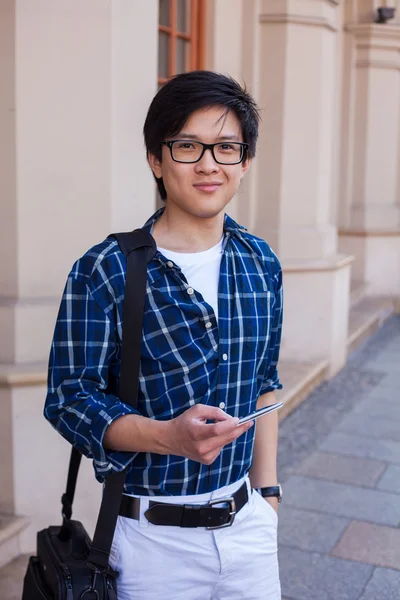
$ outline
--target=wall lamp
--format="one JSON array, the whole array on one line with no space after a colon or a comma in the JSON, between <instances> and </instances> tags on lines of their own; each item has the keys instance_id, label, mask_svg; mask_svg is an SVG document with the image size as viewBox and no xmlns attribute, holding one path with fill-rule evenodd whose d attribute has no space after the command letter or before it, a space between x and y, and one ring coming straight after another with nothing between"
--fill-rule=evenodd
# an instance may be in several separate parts
<instances>
[{"instance_id":1,"label":"wall lamp","mask_svg":"<svg viewBox=\"0 0 400 600\"><path fill-rule=\"evenodd\" d=\"M389 20L393 18L394 18L396 9L393 7L379 7L377 10L378 16L375 22L378 23L384 24L385 23Z\"/></svg>"}]
</instances>

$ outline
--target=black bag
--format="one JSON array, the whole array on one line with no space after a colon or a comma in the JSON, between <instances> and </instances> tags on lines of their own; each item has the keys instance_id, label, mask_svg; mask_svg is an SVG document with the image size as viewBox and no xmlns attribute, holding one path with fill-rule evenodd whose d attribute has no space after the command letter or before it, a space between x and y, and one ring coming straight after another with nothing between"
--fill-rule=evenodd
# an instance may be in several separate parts
<instances>
[{"instance_id":1,"label":"black bag","mask_svg":"<svg viewBox=\"0 0 400 600\"><path fill-rule=\"evenodd\" d=\"M112 473L106 478L100 510L92 543L81 522L72 520L72 507L77 477L82 456L78 450L72 447L66 490L62 497L62 525L49 527L37 533L37 556L30 557L24 580L22 600L117 600L116 585L117 572L110 568L108 563L126 475L125 471ZM127 259L127 267L123 313L123 332L119 396L124 403L136 407L139 375L141 338L147 276L147 264L153 257L156 251L156 244L151 235L141 229L127 233L113 234Z\"/></svg>"}]
</instances>

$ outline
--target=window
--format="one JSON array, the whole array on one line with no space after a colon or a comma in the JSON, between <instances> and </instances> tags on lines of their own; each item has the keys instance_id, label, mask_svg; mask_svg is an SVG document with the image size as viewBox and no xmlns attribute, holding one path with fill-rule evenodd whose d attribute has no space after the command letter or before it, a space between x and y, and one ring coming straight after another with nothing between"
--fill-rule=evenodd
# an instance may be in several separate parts
<instances>
[{"instance_id":1,"label":"window","mask_svg":"<svg viewBox=\"0 0 400 600\"><path fill-rule=\"evenodd\" d=\"M158 67L158 85L165 83L170 76L184 72L204 68L204 36L205 14L205 0L159 0L159 44Z\"/></svg>"}]
</instances>

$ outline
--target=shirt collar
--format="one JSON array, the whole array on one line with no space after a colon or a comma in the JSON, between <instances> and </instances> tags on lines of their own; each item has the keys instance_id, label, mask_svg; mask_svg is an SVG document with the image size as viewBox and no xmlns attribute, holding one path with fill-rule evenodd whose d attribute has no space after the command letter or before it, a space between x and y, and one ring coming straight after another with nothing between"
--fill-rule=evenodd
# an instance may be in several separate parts
<instances>
[{"instance_id":1,"label":"shirt collar","mask_svg":"<svg viewBox=\"0 0 400 600\"><path fill-rule=\"evenodd\" d=\"M155 255L148 265L148 280L150 285L154 285L164 274L167 268L167 262L158 250ZM225 214L224 219L224 233L226 233L223 248L224 250L228 239L231 235L235 235L241 238L241 230L246 230L246 228L236 223L232 218ZM162 207L153 214L141 228L151 234L153 226L159 217L163 214L165 207Z\"/></svg>"}]
</instances>

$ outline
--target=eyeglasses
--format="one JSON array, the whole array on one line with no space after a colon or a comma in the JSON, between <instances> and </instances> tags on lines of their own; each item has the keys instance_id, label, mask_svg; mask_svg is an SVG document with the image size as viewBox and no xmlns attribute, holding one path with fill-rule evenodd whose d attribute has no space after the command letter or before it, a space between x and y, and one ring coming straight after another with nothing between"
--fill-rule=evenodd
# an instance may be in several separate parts
<instances>
[{"instance_id":1,"label":"eyeglasses","mask_svg":"<svg viewBox=\"0 0 400 600\"><path fill-rule=\"evenodd\" d=\"M211 144L207 144L190 140L173 140L160 142L169 148L172 158L175 162L186 163L194 163L199 162L208 148L211 151L214 161L219 164L230 165L239 164L244 160L248 147L248 143L234 142L222 142Z\"/></svg>"}]
</instances>

